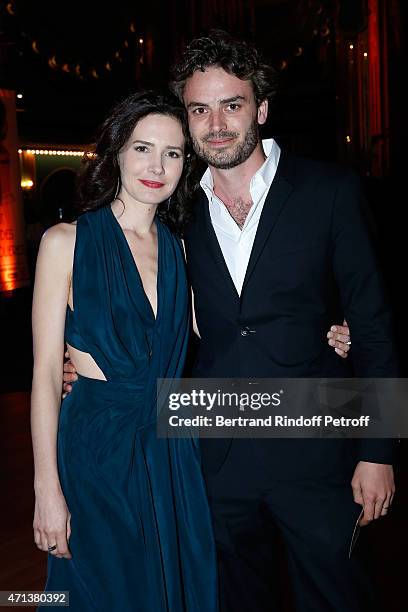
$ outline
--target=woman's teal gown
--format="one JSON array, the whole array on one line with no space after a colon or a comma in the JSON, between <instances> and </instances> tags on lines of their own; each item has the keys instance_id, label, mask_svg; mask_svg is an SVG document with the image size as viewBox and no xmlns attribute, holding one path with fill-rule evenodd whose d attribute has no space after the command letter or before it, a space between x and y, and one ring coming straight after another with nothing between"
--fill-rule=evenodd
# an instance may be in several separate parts
<instances>
[{"instance_id":1,"label":"woman's teal gown","mask_svg":"<svg viewBox=\"0 0 408 612\"><path fill-rule=\"evenodd\" d=\"M157 220L158 243L157 314L155 319L125 235L109 206L80 216L77 223L73 275L74 310L67 309L66 341L77 349L90 353L106 377L107 382L81 377L61 406L58 434L58 467L62 489L71 515L70 561L48 555L48 575L46 590L70 591L70 609L74 612L216 612L216 559L209 512L201 470L199 448L196 440L156 438L156 379L182 376L188 338L188 291L181 243Z\"/></svg>"}]
</instances>

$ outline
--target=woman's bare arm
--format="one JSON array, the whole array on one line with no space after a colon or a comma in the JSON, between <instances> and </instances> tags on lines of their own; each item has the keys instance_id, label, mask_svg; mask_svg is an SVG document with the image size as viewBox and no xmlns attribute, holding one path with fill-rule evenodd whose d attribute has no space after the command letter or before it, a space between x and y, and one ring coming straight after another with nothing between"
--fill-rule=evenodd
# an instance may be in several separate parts
<instances>
[{"instance_id":1,"label":"woman's bare arm","mask_svg":"<svg viewBox=\"0 0 408 612\"><path fill-rule=\"evenodd\" d=\"M34 522L34 534L37 545L43 550L47 550L50 545L58 544L56 555L70 557L67 545L69 534L69 517L58 478L56 447L58 422L60 406L64 347L64 331L66 308L69 290L75 240L75 226L67 224L60 224L47 231L42 240L37 261L32 314L34 359L34 365L31 404L31 424L35 472L34 485L36 496L36 504Z\"/></svg>"}]
</instances>

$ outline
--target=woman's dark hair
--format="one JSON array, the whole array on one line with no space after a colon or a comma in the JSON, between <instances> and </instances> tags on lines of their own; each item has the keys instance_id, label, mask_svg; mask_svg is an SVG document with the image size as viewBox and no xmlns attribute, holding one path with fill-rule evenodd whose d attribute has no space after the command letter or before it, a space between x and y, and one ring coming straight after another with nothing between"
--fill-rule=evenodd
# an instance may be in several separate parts
<instances>
[{"instance_id":1,"label":"woman's dark hair","mask_svg":"<svg viewBox=\"0 0 408 612\"><path fill-rule=\"evenodd\" d=\"M169 204L166 200L158 209L158 217L177 234L181 235L191 216L192 194L198 183L196 179L196 159L191 146L185 109L173 95L151 91L143 91L131 95L116 105L104 121L98 131L93 155L86 155L78 179L78 191L79 199L78 208L80 213L97 209L112 202L120 189L120 174L118 154L129 139L137 123L147 115L163 115L174 118L180 122L186 140L183 173Z\"/></svg>"},{"instance_id":2,"label":"woman's dark hair","mask_svg":"<svg viewBox=\"0 0 408 612\"><path fill-rule=\"evenodd\" d=\"M203 72L208 68L214 66L223 68L226 72L244 80L251 81L257 105L266 99L272 100L276 93L278 73L274 68L263 60L260 53L253 45L246 41L233 38L230 34L221 30L213 29L206 35L194 39L188 46L178 63L173 66L170 87L179 100L183 102L183 93L186 81L195 72L199 70Z\"/></svg>"}]
</instances>

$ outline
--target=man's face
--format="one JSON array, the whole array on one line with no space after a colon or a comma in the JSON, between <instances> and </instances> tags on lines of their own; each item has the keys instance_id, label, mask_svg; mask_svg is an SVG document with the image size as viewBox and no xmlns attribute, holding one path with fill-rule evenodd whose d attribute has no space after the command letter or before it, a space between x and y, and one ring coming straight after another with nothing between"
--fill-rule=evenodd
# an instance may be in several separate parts
<instances>
[{"instance_id":1,"label":"man's face","mask_svg":"<svg viewBox=\"0 0 408 612\"><path fill-rule=\"evenodd\" d=\"M199 157L213 167L221 169L226 169L235 167L247 160L255 149L259 142L258 124L265 123L267 116L267 101L263 102L257 107L251 82L242 80L218 67L210 67L203 72L197 70L186 82L183 95L184 102L187 109L190 133L192 138L194 148Z\"/></svg>"}]
</instances>

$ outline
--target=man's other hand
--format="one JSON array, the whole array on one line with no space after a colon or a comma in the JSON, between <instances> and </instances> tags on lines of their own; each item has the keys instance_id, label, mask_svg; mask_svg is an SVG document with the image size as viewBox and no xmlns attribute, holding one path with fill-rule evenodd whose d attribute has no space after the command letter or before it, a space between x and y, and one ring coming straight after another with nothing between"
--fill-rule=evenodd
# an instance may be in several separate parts
<instances>
[{"instance_id":1,"label":"man's other hand","mask_svg":"<svg viewBox=\"0 0 408 612\"><path fill-rule=\"evenodd\" d=\"M353 491L354 501L362 506L364 510L364 514L360 521L360 526L364 526L381 516L386 516L392 502L395 493L395 489L393 469L392 465L382 464L361 461L357 464L351 484Z\"/></svg>"}]
</instances>

